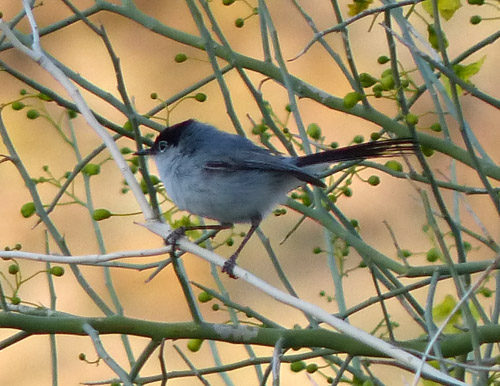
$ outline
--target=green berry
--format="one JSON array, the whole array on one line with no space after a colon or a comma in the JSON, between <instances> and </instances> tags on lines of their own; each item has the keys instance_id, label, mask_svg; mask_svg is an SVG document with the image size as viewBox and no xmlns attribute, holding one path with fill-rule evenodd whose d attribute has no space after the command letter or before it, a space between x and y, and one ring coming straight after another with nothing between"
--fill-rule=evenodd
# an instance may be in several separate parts
<instances>
[{"instance_id":1,"label":"green berry","mask_svg":"<svg viewBox=\"0 0 500 386\"><path fill-rule=\"evenodd\" d=\"M372 132L370 135L370 139L374 141L375 141L381 138L381 134L377 132Z\"/></svg>"},{"instance_id":2,"label":"green berry","mask_svg":"<svg viewBox=\"0 0 500 386\"><path fill-rule=\"evenodd\" d=\"M402 172L403 170L402 164L399 162L394 160L390 160L385 163L385 166L390 169L398 172Z\"/></svg>"},{"instance_id":3,"label":"green berry","mask_svg":"<svg viewBox=\"0 0 500 386\"><path fill-rule=\"evenodd\" d=\"M390 58L384 55L377 57L377 62L380 64L384 64L390 61Z\"/></svg>"},{"instance_id":4,"label":"green berry","mask_svg":"<svg viewBox=\"0 0 500 386\"><path fill-rule=\"evenodd\" d=\"M484 297L489 298L492 296L493 292L492 290L486 287L484 287L479 290L479 291Z\"/></svg>"},{"instance_id":5,"label":"green berry","mask_svg":"<svg viewBox=\"0 0 500 386\"><path fill-rule=\"evenodd\" d=\"M21 213L24 218L28 218L32 216L35 212L36 211L34 202L27 202L29 203L25 203L21 208Z\"/></svg>"},{"instance_id":6,"label":"green berry","mask_svg":"<svg viewBox=\"0 0 500 386\"><path fill-rule=\"evenodd\" d=\"M49 102L54 101L52 100L54 99L49 96L43 93L40 93L36 96L41 100Z\"/></svg>"},{"instance_id":7,"label":"green berry","mask_svg":"<svg viewBox=\"0 0 500 386\"><path fill-rule=\"evenodd\" d=\"M212 310L214 311L218 311L220 309L220 305L216 303L212 304Z\"/></svg>"},{"instance_id":8,"label":"green berry","mask_svg":"<svg viewBox=\"0 0 500 386\"><path fill-rule=\"evenodd\" d=\"M255 125L252 129L252 134L256 135L260 135L264 133L268 128L264 123L262 123Z\"/></svg>"},{"instance_id":9,"label":"green berry","mask_svg":"<svg viewBox=\"0 0 500 386\"><path fill-rule=\"evenodd\" d=\"M70 109L68 109L66 110L68 115L69 119L73 119L77 117L78 113L74 110Z\"/></svg>"},{"instance_id":10,"label":"green berry","mask_svg":"<svg viewBox=\"0 0 500 386\"><path fill-rule=\"evenodd\" d=\"M361 73L359 76L360 81L361 85L363 88L367 88L373 86L377 81L378 80L368 73Z\"/></svg>"},{"instance_id":11,"label":"green berry","mask_svg":"<svg viewBox=\"0 0 500 386\"><path fill-rule=\"evenodd\" d=\"M285 106L285 110L288 112L291 112L292 110L291 106L292 105L288 104Z\"/></svg>"},{"instance_id":12,"label":"green berry","mask_svg":"<svg viewBox=\"0 0 500 386\"><path fill-rule=\"evenodd\" d=\"M395 85L394 76L393 78L392 72L391 74L385 75L380 79L380 84L382 88L382 90L386 91L394 89Z\"/></svg>"},{"instance_id":13,"label":"green berry","mask_svg":"<svg viewBox=\"0 0 500 386\"><path fill-rule=\"evenodd\" d=\"M189 350L192 352L196 352L200 349L203 342L203 340L201 339L195 338L188 340L187 346L188 350Z\"/></svg>"},{"instance_id":14,"label":"green berry","mask_svg":"<svg viewBox=\"0 0 500 386\"><path fill-rule=\"evenodd\" d=\"M309 373L315 373L318 369L318 365L315 363L311 363L306 366L306 371Z\"/></svg>"},{"instance_id":15,"label":"green berry","mask_svg":"<svg viewBox=\"0 0 500 386\"><path fill-rule=\"evenodd\" d=\"M8 268L8 270L9 274L14 275L18 273L19 271L19 266L16 264L11 264Z\"/></svg>"},{"instance_id":16,"label":"green berry","mask_svg":"<svg viewBox=\"0 0 500 386\"><path fill-rule=\"evenodd\" d=\"M419 119L417 115L410 113L405 117L405 119L406 123L410 125L416 125L418 123Z\"/></svg>"},{"instance_id":17,"label":"green berry","mask_svg":"<svg viewBox=\"0 0 500 386\"><path fill-rule=\"evenodd\" d=\"M129 131L133 131L133 127L131 122L129 121L128 121L123 125L123 129Z\"/></svg>"},{"instance_id":18,"label":"green berry","mask_svg":"<svg viewBox=\"0 0 500 386\"><path fill-rule=\"evenodd\" d=\"M373 186L376 186L380 184L380 177L379 177L376 175L371 175L368 179L368 183Z\"/></svg>"},{"instance_id":19,"label":"green berry","mask_svg":"<svg viewBox=\"0 0 500 386\"><path fill-rule=\"evenodd\" d=\"M177 63L181 63L186 61L188 56L182 53L177 53L179 54L175 55L174 61Z\"/></svg>"},{"instance_id":20,"label":"green berry","mask_svg":"<svg viewBox=\"0 0 500 386\"><path fill-rule=\"evenodd\" d=\"M109 210L105 209L95 209L92 216L95 221L101 221L109 218L113 215L112 214Z\"/></svg>"},{"instance_id":21,"label":"green berry","mask_svg":"<svg viewBox=\"0 0 500 386\"><path fill-rule=\"evenodd\" d=\"M11 106L13 110L18 111L24 108L25 106L26 105L22 102L20 101L16 101L12 103Z\"/></svg>"},{"instance_id":22,"label":"green berry","mask_svg":"<svg viewBox=\"0 0 500 386\"><path fill-rule=\"evenodd\" d=\"M435 123L430 126L430 129L435 132L440 132L442 131L442 127L441 127L440 123Z\"/></svg>"},{"instance_id":23,"label":"green berry","mask_svg":"<svg viewBox=\"0 0 500 386\"><path fill-rule=\"evenodd\" d=\"M86 354L84 353L80 353L79 356L79 360L84 361L86 360Z\"/></svg>"},{"instance_id":24,"label":"green berry","mask_svg":"<svg viewBox=\"0 0 500 386\"><path fill-rule=\"evenodd\" d=\"M27 118L33 120L39 117L39 115L40 115L38 111L34 109L29 109L26 114Z\"/></svg>"},{"instance_id":25,"label":"green berry","mask_svg":"<svg viewBox=\"0 0 500 386\"><path fill-rule=\"evenodd\" d=\"M362 98L362 96L360 93L353 91L354 92L350 92L344 96L343 100L343 104L345 108L349 109L354 107Z\"/></svg>"},{"instance_id":26,"label":"green berry","mask_svg":"<svg viewBox=\"0 0 500 386\"><path fill-rule=\"evenodd\" d=\"M63 276L65 272L64 268L61 266L55 266L50 269L50 274L54 276L59 277Z\"/></svg>"},{"instance_id":27,"label":"green berry","mask_svg":"<svg viewBox=\"0 0 500 386\"><path fill-rule=\"evenodd\" d=\"M241 28L243 27L245 22L244 19L240 18L237 18L235 21L235 25L237 28Z\"/></svg>"},{"instance_id":28,"label":"green berry","mask_svg":"<svg viewBox=\"0 0 500 386\"><path fill-rule=\"evenodd\" d=\"M353 193L352 189L346 186L342 188L342 194L346 196L346 197L350 197L354 194Z\"/></svg>"},{"instance_id":29,"label":"green berry","mask_svg":"<svg viewBox=\"0 0 500 386\"><path fill-rule=\"evenodd\" d=\"M306 367L306 365L304 361L295 361L290 364L290 370L293 372L299 372L305 369Z\"/></svg>"},{"instance_id":30,"label":"green berry","mask_svg":"<svg viewBox=\"0 0 500 386\"><path fill-rule=\"evenodd\" d=\"M321 137L321 133L322 135L321 129L317 123L311 123L312 124L309 124L307 129L307 133L312 139L319 140Z\"/></svg>"},{"instance_id":31,"label":"green berry","mask_svg":"<svg viewBox=\"0 0 500 386\"><path fill-rule=\"evenodd\" d=\"M224 0L222 1L223 5L224 5L228 6L234 3L236 1L234 0Z\"/></svg>"},{"instance_id":32,"label":"green berry","mask_svg":"<svg viewBox=\"0 0 500 386\"><path fill-rule=\"evenodd\" d=\"M83 167L82 172L83 173L89 176L98 175L100 172L100 166L99 164L89 163Z\"/></svg>"},{"instance_id":33,"label":"green berry","mask_svg":"<svg viewBox=\"0 0 500 386\"><path fill-rule=\"evenodd\" d=\"M19 296L15 295L11 298L11 302L13 305L17 305L20 304L21 300Z\"/></svg>"},{"instance_id":34,"label":"green berry","mask_svg":"<svg viewBox=\"0 0 500 386\"><path fill-rule=\"evenodd\" d=\"M358 144L360 144L364 142L364 137L361 135L356 135L353 139L353 143Z\"/></svg>"},{"instance_id":35,"label":"green berry","mask_svg":"<svg viewBox=\"0 0 500 386\"><path fill-rule=\"evenodd\" d=\"M412 253L410 250L406 249L401 249L400 252L401 256L405 258L411 257Z\"/></svg>"},{"instance_id":36,"label":"green berry","mask_svg":"<svg viewBox=\"0 0 500 386\"><path fill-rule=\"evenodd\" d=\"M479 24L482 20L482 17L478 15L475 15L470 18L470 23L474 25L475 25Z\"/></svg>"},{"instance_id":37,"label":"green berry","mask_svg":"<svg viewBox=\"0 0 500 386\"><path fill-rule=\"evenodd\" d=\"M424 156L429 157L433 155L434 153L434 149L425 146L421 146L422 154L423 152Z\"/></svg>"},{"instance_id":38,"label":"green berry","mask_svg":"<svg viewBox=\"0 0 500 386\"><path fill-rule=\"evenodd\" d=\"M431 262L435 262L436 261L440 258L441 254L436 248L432 248L427 252L426 257L427 261Z\"/></svg>"},{"instance_id":39,"label":"green berry","mask_svg":"<svg viewBox=\"0 0 500 386\"><path fill-rule=\"evenodd\" d=\"M202 93L197 93L194 98L199 102L205 102L207 98L206 94Z\"/></svg>"},{"instance_id":40,"label":"green berry","mask_svg":"<svg viewBox=\"0 0 500 386\"><path fill-rule=\"evenodd\" d=\"M120 149L120 153L124 155L125 155L133 153L133 152L130 148L126 147L124 147Z\"/></svg>"},{"instance_id":41,"label":"green berry","mask_svg":"<svg viewBox=\"0 0 500 386\"><path fill-rule=\"evenodd\" d=\"M19 94L23 96L27 94L27 90L26 89L22 89L18 92L21 93Z\"/></svg>"},{"instance_id":42,"label":"green berry","mask_svg":"<svg viewBox=\"0 0 500 386\"><path fill-rule=\"evenodd\" d=\"M359 221L356 219L351 219L350 221L351 225L355 228L358 228L359 226Z\"/></svg>"},{"instance_id":43,"label":"green berry","mask_svg":"<svg viewBox=\"0 0 500 386\"><path fill-rule=\"evenodd\" d=\"M199 292L198 299L200 303L204 303L208 302L213 299L213 296L207 292L205 291Z\"/></svg>"},{"instance_id":44,"label":"green berry","mask_svg":"<svg viewBox=\"0 0 500 386\"><path fill-rule=\"evenodd\" d=\"M155 92L154 92L150 94L150 99L155 100L158 98L158 94Z\"/></svg>"},{"instance_id":45,"label":"green berry","mask_svg":"<svg viewBox=\"0 0 500 386\"><path fill-rule=\"evenodd\" d=\"M319 247L315 247L313 250L313 254L320 254L322 251L323 250Z\"/></svg>"}]
</instances>

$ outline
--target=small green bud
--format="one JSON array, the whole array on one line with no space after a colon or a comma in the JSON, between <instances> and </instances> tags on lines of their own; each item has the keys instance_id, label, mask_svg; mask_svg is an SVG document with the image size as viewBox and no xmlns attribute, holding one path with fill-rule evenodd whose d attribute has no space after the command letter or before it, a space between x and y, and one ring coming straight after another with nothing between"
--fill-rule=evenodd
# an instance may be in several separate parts
<instances>
[{"instance_id":1,"label":"small green bud","mask_svg":"<svg viewBox=\"0 0 500 386\"><path fill-rule=\"evenodd\" d=\"M54 101L52 100L54 99L49 96L43 93L40 93L36 96L41 100L49 102Z\"/></svg>"},{"instance_id":2,"label":"small green bud","mask_svg":"<svg viewBox=\"0 0 500 386\"><path fill-rule=\"evenodd\" d=\"M35 212L36 211L34 202L27 202L29 203L25 203L21 208L21 213L24 218L28 218L32 216Z\"/></svg>"},{"instance_id":3,"label":"small green bud","mask_svg":"<svg viewBox=\"0 0 500 386\"><path fill-rule=\"evenodd\" d=\"M125 155L133 153L133 152L130 148L126 147L124 147L120 149L120 153L124 155Z\"/></svg>"},{"instance_id":4,"label":"small green bud","mask_svg":"<svg viewBox=\"0 0 500 386\"><path fill-rule=\"evenodd\" d=\"M377 57L377 62L380 64L384 64L390 61L390 58L384 55Z\"/></svg>"},{"instance_id":5,"label":"small green bud","mask_svg":"<svg viewBox=\"0 0 500 386\"><path fill-rule=\"evenodd\" d=\"M84 353L80 353L79 356L79 360L84 361L86 360L86 354Z\"/></svg>"},{"instance_id":6,"label":"small green bud","mask_svg":"<svg viewBox=\"0 0 500 386\"><path fill-rule=\"evenodd\" d=\"M14 247L14 250L20 250L22 249L22 245L20 243L16 243ZM465 244L464 242L464 246L465 248Z\"/></svg>"},{"instance_id":7,"label":"small green bud","mask_svg":"<svg viewBox=\"0 0 500 386\"><path fill-rule=\"evenodd\" d=\"M27 94L27 90L26 89L22 89L18 92L21 93L19 94L23 96Z\"/></svg>"},{"instance_id":8,"label":"small green bud","mask_svg":"<svg viewBox=\"0 0 500 386\"><path fill-rule=\"evenodd\" d=\"M359 221L356 219L351 219L350 221L351 225L355 228L359 228Z\"/></svg>"},{"instance_id":9,"label":"small green bud","mask_svg":"<svg viewBox=\"0 0 500 386\"><path fill-rule=\"evenodd\" d=\"M442 127L441 127L440 123L435 123L430 126L430 129L435 132L440 132L442 131Z\"/></svg>"},{"instance_id":10,"label":"small green bud","mask_svg":"<svg viewBox=\"0 0 500 386\"><path fill-rule=\"evenodd\" d=\"M431 262L435 262L436 261L440 258L441 254L437 249L433 247L434 248L429 249L429 250L426 255L426 257L427 261Z\"/></svg>"},{"instance_id":11,"label":"small green bud","mask_svg":"<svg viewBox=\"0 0 500 386\"><path fill-rule=\"evenodd\" d=\"M346 196L346 197L350 197L354 194L353 193L352 189L346 186L342 188L342 194Z\"/></svg>"},{"instance_id":12,"label":"small green bud","mask_svg":"<svg viewBox=\"0 0 500 386\"><path fill-rule=\"evenodd\" d=\"M402 172L403 170L402 164L399 162L394 160L390 160L385 163L385 166L392 170L399 172Z\"/></svg>"},{"instance_id":13,"label":"small green bud","mask_svg":"<svg viewBox=\"0 0 500 386\"><path fill-rule=\"evenodd\" d=\"M235 21L235 25L237 28L241 28L243 27L245 22L244 19L240 18L237 18Z\"/></svg>"},{"instance_id":14,"label":"small green bud","mask_svg":"<svg viewBox=\"0 0 500 386\"><path fill-rule=\"evenodd\" d=\"M434 149L425 146L421 146L422 154L423 152L424 156L429 157L433 155L434 153Z\"/></svg>"},{"instance_id":15,"label":"small green bud","mask_svg":"<svg viewBox=\"0 0 500 386\"><path fill-rule=\"evenodd\" d=\"M482 17L478 15L474 15L470 18L470 22L472 25L476 25L478 24L482 21Z\"/></svg>"},{"instance_id":16,"label":"small green bud","mask_svg":"<svg viewBox=\"0 0 500 386\"><path fill-rule=\"evenodd\" d=\"M285 106L285 110L288 112L291 112L292 110L291 106L292 105L288 104Z\"/></svg>"},{"instance_id":17,"label":"small green bud","mask_svg":"<svg viewBox=\"0 0 500 386\"><path fill-rule=\"evenodd\" d=\"M27 118L33 120L39 117L39 115L40 115L38 111L34 109L29 109L26 114Z\"/></svg>"},{"instance_id":18,"label":"small green bud","mask_svg":"<svg viewBox=\"0 0 500 386\"><path fill-rule=\"evenodd\" d=\"M306 365L304 361L295 361L290 364L290 370L293 372L299 372L305 369L306 367Z\"/></svg>"},{"instance_id":19,"label":"small green bud","mask_svg":"<svg viewBox=\"0 0 500 386\"><path fill-rule=\"evenodd\" d=\"M386 91L394 89L395 85L394 76L393 78L392 72L391 74L383 76L380 80L380 84L382 88L382 90Z\"/></svg>"},{"instance_id":20,"label":"small green bud","mask_svg":"<svg viewBox=\"0 0 500 386\"><path fill-rule=\"evenodd\" d=\"M162 181L155 175L150 175L150 180L153 185L156 185L160 183Z\"/></svg>"},{"instance_id":21,"label":"small green bud","mask_svg":"<svg viewBox=\"0 0 500 386\"><path fill-rule=\"evenodd\" d=\"M228 238L226 241L226 245L230 247L234 245L234 239L232 238Z\"/></svg>"},{"instance_id":22,"label":"small green bud","mask_svg":"<svg viewBox=\"0 0 500 386\"><path fill-rule=\"evenodd\" d=\"M177 53L179 54L175 55L174 61L178 63L181 63L186 61L188 56L183 53Z\"/></svg>"},{"instance_id":23,"label":"small green bud","mask_svg":"<svg viewBox=\"0 0 500 386\"><path fill-rule=\"evenodd\" d=\"M66 110L68 115L69 119L74 119L76 118L78 114L75 110L69 109Z\"/></svg>"},{"instance_id":24,"label":"small green bud","mask_svg":"<svg viewBox=\"0 0 500 386\"><path fill-rule=\"evenodd\" d=\"M484 287L479 290L479 291L484 297L489 298L492 296L493 292L492 290L486 287Z\"/></svg>"},{"instance_id":25,"label":"small green bud","mask_svg":"<svg viewBox=\"0 0 500 386\"><path fill-rule=\"evenodd\" d=\"M92 216L95 221L101 221L109 218L113 215L112 214L109 210L105 209L95 209Z\"/></svg>"},{"instance_id":26,"label":"small green bud","mask_svg":"<svg viewBox=\"0 0 500 386\"><path fill-rule=\"evenodd\" d=\"M322 249L319 247L315 247L313 250L313 254L318 254L322 253Z\"/></svg>"},{"instance_id":27,"label":"small green bud","mask_svg":"<svg viewBox=\"0 0 500 386\"><path fill-rule=\"evenodd\" d=\"M400 252L401 256L405 258L407 258L411 256L412 256L412 252L410 250L406 249L401 249Z\"/></svg>"},{"instance_id":28,"label":"small green bud","mask_svg":"<svg viewBox=\"0 0 500 386\"><path fill-rule=\"evenodd\" d=\"M315 373L318 369L318 365L315 363L311 363L306 366L306 371L309 373Z\"/></svg>"},{"instance_id":29,"label":"small green bud","mask_svg":"<svg viewBox=\"0 0 500 386\"><path fill-rule=\"evenodd\" d=\"M195 99L199 102L205 102L207 98L206 94L202 93L198 93L195 95Z\"/></svg>"},{"instance_id":30,"label":"small green bud","mask_svg":"<svg viewBox=\"0 0 500 386\"><path fill-rule=\"evenodd\" d=\"M362 95L360 93L353 91L354 92L350 92L344 96L343 100L343 104L345 108L349 109L353 107L362 99Z\"/></svg>"},{"instance_id":31,"label":"small green bud","mask_svg":"<svg viewBox=\"0 0 500 386\"><path fill-rule=\"evenodd\" d=\"M150 94L150 98L153 100L156 100L158 98L158 94L155 92L154 92Z\"/></svg>"},{"instance_id":32,"label":"small green bud","mask_svg":"<svg viewBox=\"0 0 500 386\"><path fill-rule=\"evenodd\" d=\"M361 85L363 88L367 88L373 86L377 81L378 80L368 73L361 73L359 76L360 81Z\"/></svg>"},{"instance_id":33,"label":"small green bud","mask_svg":"<svg viewBox=\"0 0 500 386\"><path fill-rule=\"evenodd\" d=\"M418 123L419 119L417 115L410 113L405 117L405 119L406 123L410 125L416 125Z\"/></svg>"},{"instance_id":34,"label":"small green bud","mask_svg":"<svg viewBox=\"0 0 500 386\"><path fill-rule=\"evenodd\" d=\"M12 103L11 106L13 110L18 111L24 108L25 106L26 105L22 102L20 101L16 101Z\"/></svg>"},{"instance_id":35,"label":"small green bud","mask_svg":"<svg viewBox=\"0 0 500 386\"><path fill-rule=\"evenodd\" d=\"M356 135L353 139L353 143L358 144L362 144L360 143L364 142L364 137L361 135Z\"/></svg>"},{"instance_id":36,"label":"small green bud","mask_svg":"<svg viewBox=\"0 0 500 386\"><path fill-rule=\"evenodd\" d=\"M128 121L123 125L123 129L129 131L133 131L133 127L131 122L129 121Z\"/></svg>"},{"instance_id":37,"label":"small green bud","mask_svg":"<svg viewBox=\"0 0 500 386\"><path fill-rule=\"evenodd\" d=\"M65 272L64 268L61 266L55 266L50 268L50 274L54 276L59 277L63 276Z\"/></svg>"},{"instance_id":38,"label":"small green bud","mask_svg":"<svg viewBox=\"0 0 500 386\"><path fill-rule=\"evenodd\" d=\"M372 132L370 135L370 139L374 141L375 141L381 138L381 134L378 132Z\"/></svg>"},{"instance_id":39,"label":"small green bud","mask_svg":"<svg viewBox=\"0 0 500 386\"><path fill-rule=\"evenodd\" d=\"M192 352L196 352L200 349L203 342L203 340L201 339L195 338L188 340L187 346L188 350L189 350Z\"/></svg>"},{"instance_id":40,"label":"small green bud","mask_svg":"<svg viewBox=\"0 0 500 386\"><path fill-rule=\"evenodd\" d=\"M213 296L207 292L205 291L199 292L198 299L200 303L205 303L211 301L213 298Z\"/></svg>"},{"instance_id":41,"label":"small green bud","mask_svg":"<svg viewBox=\"0 0 500 386\"><path fill-rule=\"evenodd\" d=\"M321 133L322 135L321 129L317 123L311 123L312 124L309 124L307 129L307 133L312 139L319 140L321 137Z\"/></svg>"},{"instance_id":42,"label":"small green bud","mask_svg":"<svg viewBox=\"0 0 500 386\"><path fill-rule=\"evenodd\" d=\"M252 129L252 134L256 135L260 135L264 133L268 128L264 123L262 123L255 125Z\"/></svg>"},{"instance_id":43,"label":"small green bud","mask_svg":"<svg viewBox=\"0 0 500 386\"><path fill-rule=\"evenodd\" d=\"M482 5L484 4L484 0L468 0L468 4L475 5Z\"/></svg>"},{"instance_id":44,"label":"small green bud","mask_svg":"<svg viewBox=\"0 0 500 386\"><path fill-rule=\"evenodd\" d=\"M224 5L228 6L234 3L235 0L224 0L222 1L223 5Z\"/></svg>"},{"instance_id":45,"label":"small green bud","mask_svg":"<svg viewBox=\"0 0 500 386\"><path fill-rule=\"evenodd\" d=\"M8 268L8 270L9 274L14 275L18 273L19 272L19 268L18 264L11 264Z\"/></svg>"},{"instance_id":46,"label":"small green bud","mask_svg":"<svg viewBox=\"0 0 500 386\"><path fill-rule=\"evenodd\" d=\"M212 310L214 311L218 311L220 309L220 305L216 303L212 304Z\"/></svg>"},{"instance_id":47,"label":"small green bud","mask_svg":"<svg viewBox=\"0 0 500 386\"><path fill-rule=\"evenodd\" d=\"M330 143L330 148L335 149L339 147L339 143L335 141Z\"/></svg>"},{"instance_id":48,"label":"small green bud","mask_svg":"<svg viewBox=\"0 0 500 386\"><path fill-rule=\"evenodd\" d=\"M17 305L20 304L21 300L19 296L15 295L11 298L11 302L13 305Z\"/></svg>"},{"instance_id":49,"label":"small green bud","mask_svg":"<svg viewBox=\"0 0 500 386\"><path fill-rule=\"evenodd\" d=\"M98 175L100 172L100 166L99 164L89 163L83 167L82 172L83 173L89 176Z\"/></svg>"},{"instance_id":50,"label":"small green bud","mask_svg":"<svg viewBox=\"0 0 500 386\"><path fill-rule=\"evenodd\" d=\"M376 175L371 175L368 179L368 183L373 186L376 186L380 184L380 177L379 177Z\"/></svg>"}]
</instances>

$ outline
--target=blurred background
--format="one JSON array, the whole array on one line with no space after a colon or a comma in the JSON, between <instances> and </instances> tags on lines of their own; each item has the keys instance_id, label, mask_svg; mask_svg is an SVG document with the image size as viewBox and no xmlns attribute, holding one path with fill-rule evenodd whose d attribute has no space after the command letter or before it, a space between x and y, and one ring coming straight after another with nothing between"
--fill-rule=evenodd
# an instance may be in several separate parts
<instances>
[{"instance_id":1,"label":"blurred background","mask_svg":"<svg viewBox=\"0 0 500 386\"><path fill-rule=\"evenodd\" d=\"M122 66L126 87L138 113L146 112L159 104L149 96L154 92L163 101L213 72L204 52L163 37L121 16L106 11L90 17L94 23L104 25ZM362 238L386 255L397 259L397 252L385 221L394 232L400 247L412 251L411 265L426 264L426 252L433 246L430 237L421 230L426 222L418 194L411 184L372 170L365 170L360 174L364 179L373 174L381 176L381 184L375 187L354 178L352 197L341 197L336 203L349 219L358 219ZM301 217L289 210L285 219L271 216L261 226L300 297L335 313L337 303L320 296L320 290L334 296L333 284L324 254L314 255L313 248L323 245L323 228L311 221L305 221L290 239L280 244ZM112 279L127 316L163 322L191 321L191 317L173 269L169 266L147 284L151 271L112 269ZM27 119L25 110L16 111L8 106L2 109L2 118L16 148L33 178L47 176L43 169L46 164L54 177L74 168L75 155L46 118ZM119 98L113 66L102 41L80 21L42 38L42 46L49 54L95 85ZM31 197L17 171L9 162L0 163L0 247L11 247L20 242L24 251L45 252L45 228L41 225L35 227L36 217L22 218L20 209ZM9 364L9 371L0 371L0 383L6 385L51 384L49 337L33 337L0 351L0 363ZM366 139L380 128L366 121L304 99L297 102L304 124L318 123L328 143L336 141L342 146L351 144L355 135L362 135ZM58 336L59 384L72 385L110 378L111 373L105 364L87 364L77 358L81 352L91 361L96 355L90 340L84 337ZM318 43L306 54L286 64L290 73L326 92L341 98L352 89L330 57ZM250 17L242 28L235 27L235 20L251 13L248 4L242 1L226 7L218 0L209 5L235 51L261 60L262 52L258 17ZM349 26L350 42L360 72L381 73L385 68L376 63L379 55L388 55L384 29L377 24L383 20L368 17ZM295 57L313 37L310 27L290 1L276 0L268 3L286 60ZM58 206L51 215L74 255L99 253L91 221L85 208L79 205ZM143 221L142 215L111 218L100 223L108 252L162 247L162 240L134 223ZM196 91L207 95L207 101L185 100L169 114L170 125L192 117L234 133L218 84L214 81ZM99 175L91 178L94 207L108 209L115 213L133 213L140 210L131 193L122 195L123 179L113 162L104 162ZM307 320L301 313L267 298L241 280L233 280L222 276L233 301L249 306L287 327L307 326ZM484 10L465 5L443 28L450 43L449 52L452 58L498 29L498 21L470 26L469 17ZM466 118L492 160L498 159L498 110L466 94L463 98ZM168 26L193 35L200 35L184 0L162 1L135 1L140 10ZM101 316L100 311L75 283L68 269L64 276L56 279L57 309L82 316ZM224 75L238 117L252 140L259 141L251 132L253 120L261 122L261 114L250 93L234 69ZM239 258L239 265L279 288L283 288L260 241L255 236ZM460 204L465 224L477 229L479 225L471 213L475 213L494 239L498 239L498 217L489 215L493 207L483 196L470 196ZM483 92L498 98L498 41L473 57L471 62L487 56L481 71L472 80ZM0 60L42 84L65 93L43 69L14 49L3 49ZM361 269L350 272L343 281L348 308L375 294L370 271ZM46 279L40 274L22 286L19 297L28 304L48 306L50 302ZM337 24L329 1L305 1L300 4L321 30ZM40 29L73 15L62 2L45 2L34 9ZM267 80L260 88L279 119L285 119L288 97L285 88ZM208 263L195 256L185 255L183 259L189 279L213 288L214 284ZM396 330L398 340L417 338L414 323L396 300L388 302L390 315L401 324ZM101 142L82 117L73 120L81 153L85 156ZM91 108L117 124L124 125L126 116L87 91L81 91ZM4 72L0 72L0 99L4 104L17 99L25 85ZM372 306L354 315L349 321L366 331L373 331L382 318L379 306ZM80 267L87 279L99 293L106 294L104 275L100 267ZM431 100L426 96L413 108L421 117L419 125L424 128L434 123ZM119 337L105 336L102 341L115 358L126 367L127 360ZM412 375L386 366L380 378L388 384L399 385L412 379ZM185 341L166 343L168 370L189 368L171 347L174 343L185 349ZM250 368L230 372L236 385L257 385L254 370ZM240 347L220 344L222 361L233 362L248 356ZM214 366L207 345L190 356L197 367ZM293 374L283 365L283 384L313 384L306 374ZM436 153L429 161L437 173L449 175L450 159ZM56 120L62 120L64 108L32 99L33 108L44 109ZM462 184L478 186L479 180L473 171L458 164L458 174ZM9 21L22 10L20 1L2 3L3 21ZM213 312L210 304L201 304L206 321L222 323L229 317L223 312ZM45 264L19 261L24 278L43 269ZM378 100L373 103L381 111L395 117L394 101ZM57 190L49 184L38 184L40 194L48 204ZM338 52L344 52L340 34L329 34L324 39ZM346 271L357 267L362 259L352 250L344 262ZM490 259L492 252L479 248L471 250L470 259ZM159 374L159 363L151 358L141 375ZM453 290L452 282L439 284L438 302ZM147 339L131 338L136 356L147 343ZM186 385L197 384L193 378L172 380L172 384ZM261 74L247 72L255 86L265 79ZM75 193L84 200L83 182L76 179ZM398 53L402 62L410 60L407 50L400 46ZM189 59L183 63L175 63L174 56L183 52ZM272 355L272 349L256 347L257 355ZM24 34L31 31L25 19L17 26ZM224 247L217 250L220 255L229 256L235 248ZM82 10L92 5L92 1L73 1ZM10 290L6 274L0 279L7 295ZM413 294L423 303L427 293L424 289ZM120 146L134 147L134 142L124 138L119 141ZM425 35L425 24L416 18L415 26ZM220 376L207 377L213 385L222 384ZM0 261L0 271L7 272L10 261ZM0 331L0 339L8 338L14 331ZM104 151L95 161L103 161L110 155ZM295 122L291 117L288 126L295 133ZM6 154L5 147L0 143L0 154ZM236 230L247 231L247 226L238 226ZM157 174L154 165L150 162L151 172ZM443 195L452 202L451 192ZM456 131L451 134L461 144ZM140 262L157 259L136 259Z\"/></svg>"}]
</instances>

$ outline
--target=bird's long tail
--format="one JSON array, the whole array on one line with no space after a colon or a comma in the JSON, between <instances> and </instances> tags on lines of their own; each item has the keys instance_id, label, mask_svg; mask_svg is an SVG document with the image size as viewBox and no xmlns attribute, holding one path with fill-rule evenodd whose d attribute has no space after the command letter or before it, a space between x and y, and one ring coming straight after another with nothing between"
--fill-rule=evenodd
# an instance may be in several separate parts
<instances>
[{"instance_id":1,"label":"bird's long tail","mask_svg":"<svg viewBox=\"0 0 500 386\"><path fill-rule=\"evenodd\" d=\"M392 157L404 154L414 154L418 145L413 139L406 138L404 139L393 139L369 142L330 150L320 152L304 156L297 158L295 165L301 167L318 164L346 161L361 160L369 158L373 158Z\"/></svg>"}]
</instances>

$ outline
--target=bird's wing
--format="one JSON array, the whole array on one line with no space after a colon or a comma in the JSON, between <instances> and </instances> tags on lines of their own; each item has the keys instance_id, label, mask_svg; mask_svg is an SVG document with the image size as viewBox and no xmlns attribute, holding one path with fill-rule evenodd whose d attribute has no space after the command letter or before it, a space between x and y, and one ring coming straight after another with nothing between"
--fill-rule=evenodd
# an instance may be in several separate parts
<instances>
[{"instance_id":1,"label":"bird's wing","mask_svg":"<svg viewBox=\"0 0 500 386\"><path fill-rule=\"evenodd\" d=\"M250 171L279 172L293 176L301 181L309 183L316 186L325 187L325 185L320 179L291 163L287 162L285 158L265 152L260 152L256 154L252 151L238 151L238 159L229 155L226 159L209 160L204 165L204 169L208 170L229 172L242 171Z\"/></svg>"}]
</instances>

